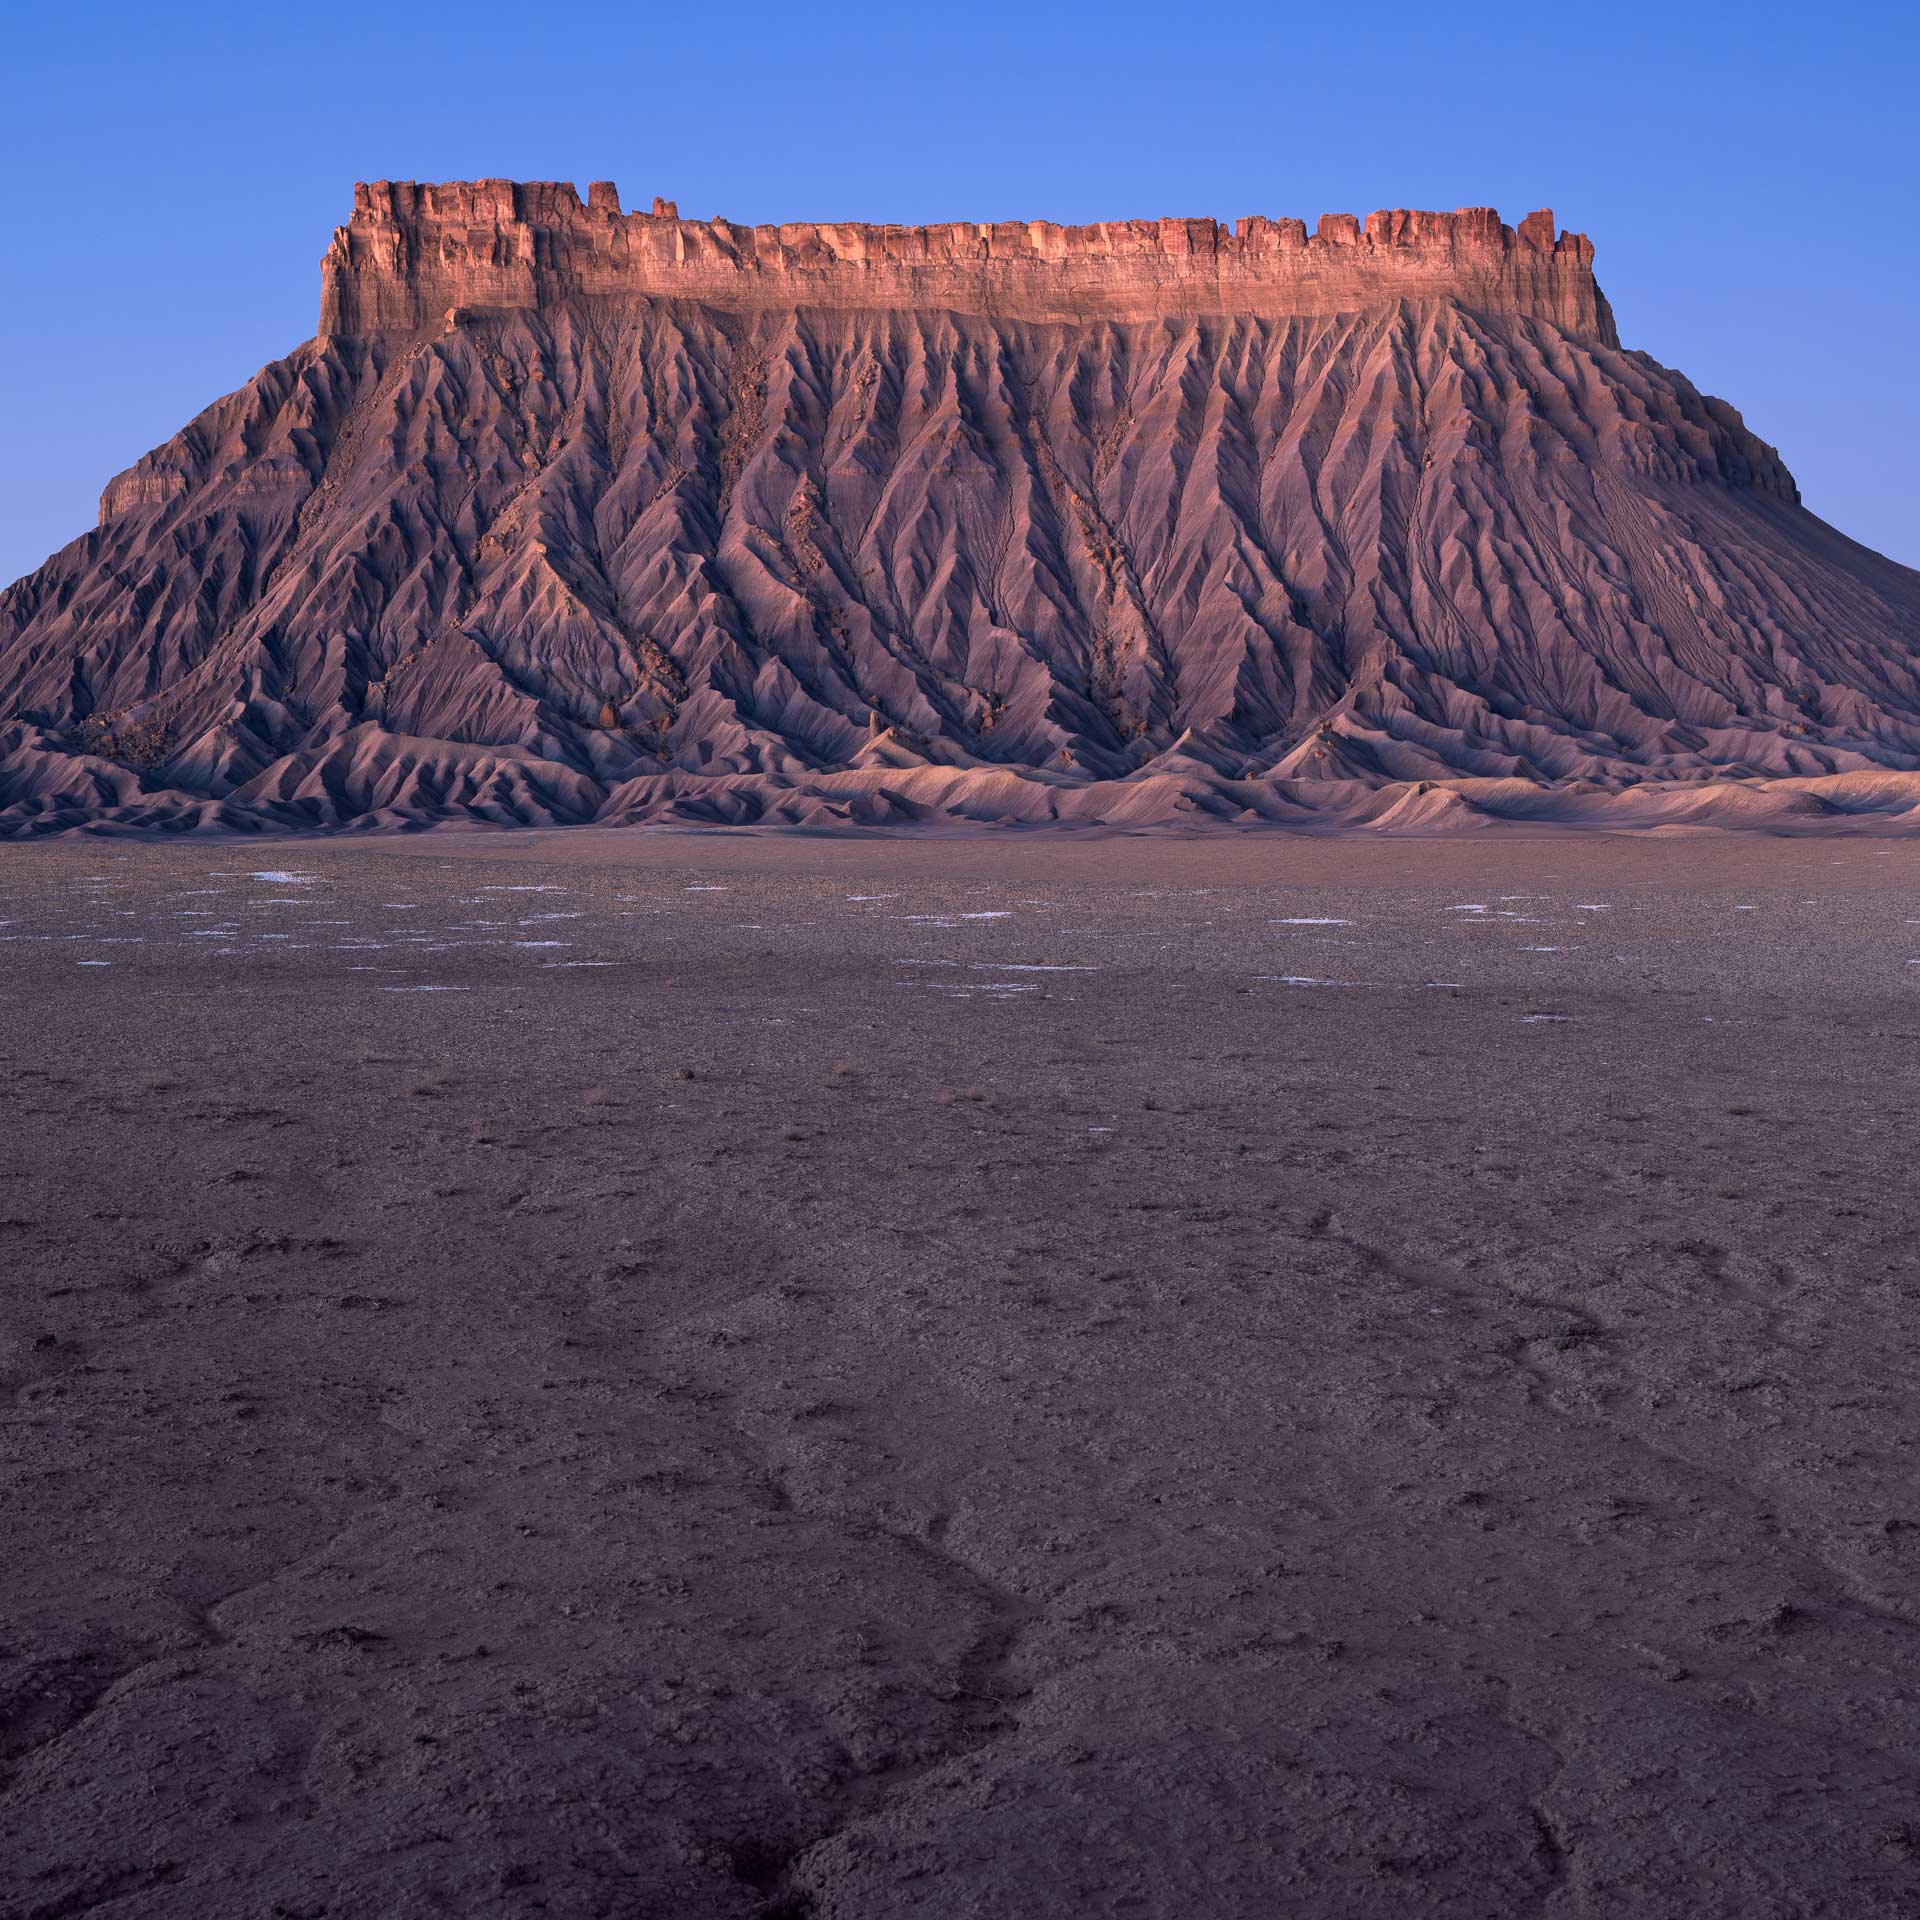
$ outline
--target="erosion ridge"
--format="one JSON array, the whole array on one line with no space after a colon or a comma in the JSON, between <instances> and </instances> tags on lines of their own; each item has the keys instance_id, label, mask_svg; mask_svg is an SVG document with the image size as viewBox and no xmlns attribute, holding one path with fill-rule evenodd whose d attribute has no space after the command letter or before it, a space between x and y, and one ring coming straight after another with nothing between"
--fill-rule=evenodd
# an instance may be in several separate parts
<instances>
[{"instance_id":1,"label":"erosion ridge","mask_svg":"<svg viewBox=\"0 0 1920 1920\"><path fill-rule=\"evenodd\" d=\"M1612 316L1592 274L1593 247L1584 234L1557 234L1551 210L1536 211L1512 229L1489 207L1447 213L1405 210L1323 215L1312 235L1300 218L1118 220L1071 227L1045 220L905 226L810 222L746 227L724 219L682 220L674 202L656 199L650 212L622 213L613 182L593 182L584 204L571 183L490 180L439 184L385 181L357 184L351 220L336 231L324 261L320 335L413 330L460 306L539 309L573 299L689 298L740 309L825 306L937 308L1034 320L1135 319L1201 311L1279 316L1333 313L1394 298L1451 298L1473 307L1533 315L1617 345Z\"/></svg>"},{"instance_id":2,"label":"erosion ridge","mask_svg":"<svg viewBox=\"0 0 1920 1920\"><path fill-rule=\"evenodd\" d=\"M1509 230L1490 212L1285 222L753 229L621 211L610 186L366 186L326 257L323 329L107 485L99 526L0 595L0 832L665 820L806 824L1279 822L1427 832L1497 820L1792 827L1920 817L1920 576L1857 546L1804 510L1789 471L1732 407L1617 339L1584 241L1538 213Z\"/></svg>"}]
</instances>

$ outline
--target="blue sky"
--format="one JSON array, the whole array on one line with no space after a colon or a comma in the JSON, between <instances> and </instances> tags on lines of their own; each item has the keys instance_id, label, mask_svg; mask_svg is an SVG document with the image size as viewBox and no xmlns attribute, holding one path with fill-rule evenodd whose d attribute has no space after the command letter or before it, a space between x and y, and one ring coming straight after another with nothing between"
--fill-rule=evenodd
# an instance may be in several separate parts
<instances>
[{"instance_id":1,"label":"blue sky","mask_svg":"<svg viewBox=\"0 0 1920 1920\"><path fill-rule=\"evenodd\" d=\"M90 526L104 480L314 329L320 255L359 177L617 179L629 206L664 192L692 216L901 220L1319 212L1493 204L1511 221L1538 204L1591 235L1624 338L1733 402L1788 459L1810 507L1859 540L1920 566L1915 97L1920 73L1920 9L1911 5L1485 4L1475 9L1369 4L915 8L496 6L402 10L342 0L326 7L70 5L17 15L8 29L0 159L11 187L0 308L0 580L11 579Z\"/></svg>"}]
</instances>

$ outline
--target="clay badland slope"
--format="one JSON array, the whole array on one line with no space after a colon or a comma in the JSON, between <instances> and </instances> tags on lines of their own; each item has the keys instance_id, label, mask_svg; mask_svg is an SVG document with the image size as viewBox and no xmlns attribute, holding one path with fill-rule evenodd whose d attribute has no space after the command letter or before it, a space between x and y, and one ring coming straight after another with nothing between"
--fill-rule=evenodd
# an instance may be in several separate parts
<instances>
[{"instance_id":1,"label":"clay badland slope","mask_svg":"<svg viewBox=\"0 0 1920 1920\"><path fill-rule=\"evenodd\" d=\"M0 596L0 829L503 821L1273 818L1421 827L1487 818L1804 820L1914 808L1920 786L1920 576L1850 542L1801 508L1791 475L1730 407L1619 340L1586 241L1539 212L1509 229L1488 209L1293 220L753 228L622 211L610 184L362 185L324 260L320 331L107 486L99 526Z\"/></svg>"}]
</instances>

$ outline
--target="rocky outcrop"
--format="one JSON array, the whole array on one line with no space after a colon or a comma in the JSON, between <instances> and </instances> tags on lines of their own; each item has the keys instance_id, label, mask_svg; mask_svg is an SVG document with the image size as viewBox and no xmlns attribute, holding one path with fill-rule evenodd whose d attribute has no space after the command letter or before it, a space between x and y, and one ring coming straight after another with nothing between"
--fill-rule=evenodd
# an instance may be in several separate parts
<instances>
[{"instance_id":1,"label":"rocky outcrop","mask_svg":"<svg viewBox=\"0 0 1920 1920\"><path fill-rule=\"evenodd\" d=\"M620 212L612 190L483 184L368 189L329 253L325 329L108 485L99 526L0 596L0 832L91 826L373 826L440 820L1341 819L1423 831L1485 818L1818 820L1913 808L1920 791L1920 577L1856 546L1803 510L1788 471L1730 407L1615 339L1585 242L1537 214L1510 231L1489 213L1270 224L1118 223L1087 229L730 228Z\"/></svg>"},{"instance_id":2,"label":"rocky outcrop","mask_svg":"<svg viewBox=\"0 0 1920 1920\"><path fill-rule=\"evenodd\" d=\"M1033 321L1135 320L1188 312L1288 317L1340 313L1396 299L1451 299L1473 309L1542 318L1613 344L1613 319L1592 275L1593 248L1583 234L1556 234L1551 212L1532 213L1514 230L1487 207L1448 213L1405 211L1323 215L1311 236L1302 220L1253 216L1226 227L1210 219L1125 220L1070 227L1043 220L908 227L832 222L743 227L721 218L690 222L660 198L647 213L622 214L613 183L594 182L584 206L570 183L486 181L432 185L386 181L356 186L353 217L336 233L323 263L321 336L415 330L465 308L543 310L563 303L685 299L739 311L799 308L939 310Z\"/></svg>"}]
</instances>

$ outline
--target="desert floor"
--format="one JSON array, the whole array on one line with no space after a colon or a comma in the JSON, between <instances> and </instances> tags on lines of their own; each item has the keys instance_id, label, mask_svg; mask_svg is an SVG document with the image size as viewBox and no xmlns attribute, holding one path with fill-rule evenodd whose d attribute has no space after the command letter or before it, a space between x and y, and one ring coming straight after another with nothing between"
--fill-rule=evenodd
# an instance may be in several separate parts
<instances>
[{"instance_id":1,"label":"desert floor","mask_svg":"<svg viewBox=\"0 0 1920 1920\"><path fill-rule=\"evenodd\" d=\"M1704 837L854 839L583 831L328 841L61 842L0 849L0 1914L255 1920L434 1915L817 1916L1909 1916L1920 1906L1920 1426L1920 843Z\"/></svg>"}]
</instances>

